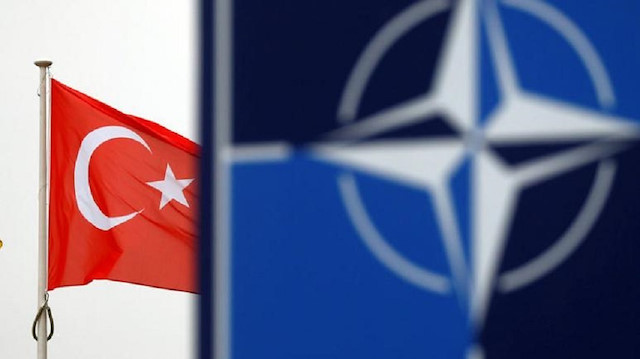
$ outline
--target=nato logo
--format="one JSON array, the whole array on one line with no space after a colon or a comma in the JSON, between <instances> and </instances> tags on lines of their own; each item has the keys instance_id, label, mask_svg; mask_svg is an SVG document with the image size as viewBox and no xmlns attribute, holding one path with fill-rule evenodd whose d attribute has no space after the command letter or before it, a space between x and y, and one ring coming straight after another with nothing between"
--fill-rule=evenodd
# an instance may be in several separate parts
<instances>
[{"instance_id":1,"label":"nato logo","mask_svg":"<svg viewBox=\"0 0 640 359\"><path fill-rule=\"evenodd\" d=\"M237 0L233 10L233 117L230 125L228 221L220 294L224 315L218 319L218 354L231 358L424 358L633 357L639 355L640 297L638 175L640 120L639 50L640 32L633 20L640 10L634 3L556 2L537 0L470 1L425 0L421 1L303 4L281 0L268 6Z\"/></svg>"}]
</instances>

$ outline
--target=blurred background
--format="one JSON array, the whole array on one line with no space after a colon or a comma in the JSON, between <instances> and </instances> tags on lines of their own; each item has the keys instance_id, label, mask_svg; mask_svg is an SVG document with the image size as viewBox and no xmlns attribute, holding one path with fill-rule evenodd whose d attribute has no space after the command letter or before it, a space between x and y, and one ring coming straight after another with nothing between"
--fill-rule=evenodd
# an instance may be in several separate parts
<instances>
[{"instance_id":1,"label":"blurred background","mask_svg":"<svg viewBox=\"0 0 640 359\"><path fill-rule=\"evenodd\" d=\"M215 282L216 358L571 358L638 357L640 328L639 208L640 50L640 2L633 0L429 0L273 1L218 0L216 29L217 145L232 153L232 161L216 169L218 212Z\"/></svg>"}]
</instances>

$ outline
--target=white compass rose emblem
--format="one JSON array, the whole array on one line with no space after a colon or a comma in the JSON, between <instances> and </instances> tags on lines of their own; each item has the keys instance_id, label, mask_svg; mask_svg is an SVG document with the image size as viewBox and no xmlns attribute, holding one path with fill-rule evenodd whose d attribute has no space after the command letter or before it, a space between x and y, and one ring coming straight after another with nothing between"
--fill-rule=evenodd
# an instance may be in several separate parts
<instances>
[{"instance_id":1,"label":"white compass rose emblem","mask_svg":"<svg viewBox=\"0 0 640 359\"><path fill-rule=\"evenodd\" d=\"M607 200L616 173L616 162L612 156L628 147L631 140L637 138L639 129L634 121L608 114L603 110L615 105L615 96L607 73L595 49L577 26L556 9L539 0L504 0L501 4L535 17L560 34L583 62L603 111L589 109L528 92L521 87L496 3L488 0L479 9L475 1L463 0L456 3L436 70L434 85L429 92L364 118L358 117L359 104L370 77L391 46L416 26L453 6L452 2L445 0L426 0L414 4L387 23L366 46L347 81L338 112L343 127L329 135L327 142L314 147L315 153L323 160L349 168L338 179L341 196L350 218L366 246L383 265L407 282L429 291L445 294L455 292L468 309L473 323L481 327L493 290L509 292L530 284L552 271L577 249L593 225ZM595 179L581 209L555 244L521 266L504 273L498 273L498 267L522 190L586 165L597 163ZM423 190L431 197L452 276L438 273L408 259L393 247L391 239L384 238L369 215L358 188L358 183L351 170L367 173L401 185ZM477 54L479 26L485 26L491 58L497 78L500 101L483 125L478 124L478 97ZM472 161L471 259L465 260L459 225L449 184L453 174L467 158ZM365 139L429 120L441 113L450 125L464 135L459 139L369 140ZM493 145L549 144L583 140L586 144L513 166L506 164L489 149Z\"/></svg>"}]
</instances>

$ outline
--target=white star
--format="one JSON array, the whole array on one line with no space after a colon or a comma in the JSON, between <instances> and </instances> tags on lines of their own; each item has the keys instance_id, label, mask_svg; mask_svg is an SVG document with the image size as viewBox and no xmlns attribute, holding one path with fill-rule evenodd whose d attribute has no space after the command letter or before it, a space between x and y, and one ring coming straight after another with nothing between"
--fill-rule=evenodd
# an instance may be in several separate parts
<instances>
[{"instance_id":1,"label":"white star","mask_svg":"<svg viewBox=\"0 0 640 359\"><path fill-rule=\"evenodd\" d=\"M164 180L159 181L147 182L148 185L160 191L162 194L159 208L161 209L173 199L189 208L189 205L183 191L195 179L183 179L177 180L170 166L167 164Z\"/></svg>"},{"instance_id":2,"label":"white star","mask_svg":"<svg viewBox=\"0 0 640 359\"><path fill-rule=\"evenodd\" d=\"M382 177L395 182L427 190L436 200L436 210L456 288L462 295L471 294L471 311L474 322L481 325L493 290L507 235L521 190L535 183L558 176L582 165L603 160L627 147L625 140L638 138L640 129L634 121L528 93L520 85L495 3L489 1L483 11L492 57L502 98L494 112L490 114L485 127L476 124L478 79L473 62L477 60L475 33L477 26L475 1L460 1L445 41L443 56L436 70L434 87L432 91L354 122L356 113L344 121L346 125L329 135L328 139L340 142L328 142L315 147L319 158ZM470 154L473 162L473 258L469 264L465 261L451 194L446 184L465 157L465 152ZM599 141L528 162L516 167L506 166L488 147L493 144L560 143L564 140L589 140ZM436 114L446 114L444 120L464 135L459 139L374 140L360 142L372 136L436 118ZM467 141L478 136L483 146L470 146L474 141ZM471 281L466 277L471 266Z\"/></svg>"},{"instance_id":3,"label":"white star","mask_svg":"<svg viewBox=\"0 0 640 359\"><path fill-rule=\"evenodd\" d=\"M326 135L326 142L310 145L316 158L428 192L432 197L453 279L453 288L468 302L473 322L481 328L496 283L504 279L505 287L515 287L514 277L534 278L551 270L576 248L590 224L576 227L581 234L570 241L564 240L543 267L537 262L523 269L535 268L524 275L516 273L501 279L498 269L521 191L533 185L590 163L599 163L600 182L597 176L593 183L608 183L603 193L605 200L616 163L608 158L627 148L631 140L640 138L640 127L635 121L606 112L593 110L528 92L521 86L495 0L483 2L480 10L475 0L459 0L444 42L443 52L436 69L433 86L430 91L363 118L358 118L358 105L371 74L392 44L417 24L448 7L449 1L426 0L417 3L383 28L367 47L348 81L338 113L343 127ZM375 255L391 269L411 283L438 292L446 292L446 286L440 285L439 276L403 258L381 239L364 210L354 183L346 180L345 205L354 209L351 219L363 236L370 236L365 241ZM466 157L471 159L472 215L471 259L466 261L449 182ZM486 28L489 48L500 97L499 103L483 124L478 123L480 77L477 70L480 17ZM576 141L590 142L516 165L507 165L491 149L492 145L559 144ZM581 36L568 42L582 57L591 72L601 108L616 103L607 74L600 71L604 66L589 42L585 44ZM416 139L368 139L375 136L434 119L441 115L450 127L462 135L458 138ZM521 9L552 24L568 40L579 30L570 21L542 2L531 0L502 0L503 4ZM287 158L290 152L285 144L277 143L270 146L249 146L233 149L234 160L261 162ZM595 216L605 201L594 197L600 208L589 213Z\"/></svg>"}]
</instances>

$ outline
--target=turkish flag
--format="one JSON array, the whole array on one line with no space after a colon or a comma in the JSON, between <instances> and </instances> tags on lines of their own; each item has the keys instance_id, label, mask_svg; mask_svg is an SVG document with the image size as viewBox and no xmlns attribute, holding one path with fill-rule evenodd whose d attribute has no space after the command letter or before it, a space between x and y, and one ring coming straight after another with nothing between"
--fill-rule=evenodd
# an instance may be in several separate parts
<instances>
[{"instance_id":1,"label":"turkish flag","mask_svg":"<svg viewBox=\"0 0 640 359\"><path fill-rule=\"evenodd\" d=\"M50 183L48 288L85 284L95 279L106 279L190 292L196 292L196 257L198 200L197 196L199 147L191 141L156 124L140 118L124 114L55 80L51 80L51 159Z\"/></svg>"}]
</instances>

